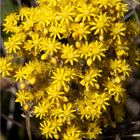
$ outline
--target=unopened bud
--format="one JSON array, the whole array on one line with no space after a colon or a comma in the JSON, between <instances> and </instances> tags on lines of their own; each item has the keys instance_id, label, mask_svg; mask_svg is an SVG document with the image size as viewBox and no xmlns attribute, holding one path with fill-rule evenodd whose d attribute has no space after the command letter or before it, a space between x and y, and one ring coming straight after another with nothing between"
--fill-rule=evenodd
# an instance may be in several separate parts
<instances>
[{"instance_id":1,"label":"unopened bud","mask_svg":"<svg viewBox=\"0 0 140 140\"><path fill-rule=\"evenodd\" d=\"M96 89L100 89L100 85L97 83L95 83L95 85Z\"/></svg>"},{"instance_id":2,"label":"unopened bud","mask_svg":"<svg viewBox=\"0 0 140 140\"><path fill-rule=\"evenodd\" d=\"M81 21L81 17L77 16L75 19L75 22L80 22Z\"/></svg>"},{"instance_id":3,"label":"unopened bud","mask_svg":"<svg viewBox=\"0 0 140 140\"><path fill-rule=\"evenodd\" d=\"M117 11L121 11L121 6L119 4L115 6L117 7L115 8Z\"/></svg>"},{"instance_id":4,"label":"unopened bud","mask_svg":"<svg viewBox=\"0 0 140 140\"><path fill-rule=\"evenodd\" d=\"M21 83L20 88L23 89L25 88L26 84L25 83Z\"/></svg>"},{"instance_id":5,"label":"unopened bud","mask_svg":"<svg viewBox=\"0 0 140 140\"><path fill-rule=\"evenodd\" d=\"M44 54L41 56L41 60L44 60L48 59L48 54L44 53L46 54Z\"/></svg>"},{"instance_id":6,"label":"unopened bud","mask_svg":"<svg viewBox=\"0 0 140 140\"><path fill-rule=\"evenodd\" d=\"M81 43L78 41L76 41L75 46L76 44L76 48L80 48L81 47Z\"/></svg>"},{"instance_id":7,"label":"unopened bud","mask_svg":"<svg viewBox=\"0 0 140 140\"><path fill-rule=\"evenodd\" d=\"M91 66L93 62L91 58L88 58L87 61L87 65L90 66Z\"/></svg>"},{"instance_id":8,"label":"unopened bud","mask_svg":"<svg viewBox=\"0 0 140 140\"><path fill-rule=\"evenodd\" d=\"M51 63L55 65L56 63L57 65L57 61L55 57L52 57L50 61Z\"/></svg>"},{"instance_id":9,"label":"unopened bud","mask_svg":"<svg viewBox=\"0 0 140 140\"><path fill-rule=\"evenodd\" d=\"M116 82L119 83L121 82L121 79L117 76L115 79Z\"/></svg>"},{"instance_id":10,"label":"unopened bud","mask_svg":"<svg viewBox=\"0 0 140 140\"><path fill-rule=\"evenodd\" d=\"M30 107L28 106L30 105L26 104L24 106L24 110L27 111L28 111Z\"/></svg>"},{"instance_id":11,"label":"unopened bud","mask_svg":"<svg viewBox=\"0 0 140 140\"><path fill-rule=\"evenodd\" d=\"M68 98L64 96L63 99L64 102L68 102Z\"/></svg>"},{"instance_id":12,"label":"unopened bud","mask_svg":"<svg viewBox=\"0 0 140 140\"><path fill-rule=\"evenodd\" d=\"M48 30L44 29L44 34L47 35L48 34Z\"/></svg>"},{"instance_id":13,"label":"unopened bud","mask_svg":"<svg viewBox=\"0 0 140 140\"><path fill-rule=\"evenodd\" d=\"M34 76L33 79L32 77L30 81L29 79L29 84L33 85L36 81L36 78Z\"/></svg>"},{"instance_id":14,"label":"unopened bud","mask_svg":"<svg viewBox=\"0 0 140 140\"><path fill-rule=\"evenodd\" d=\"M103 35L100 35L99 38L100 41L103 41L104 38Z\"/></svg>"},{"instance_id":15,"label":"unopened bud","mask_svg":"<svg viewBox=\"0 0 140 140\"><path fill-rule=\"evenodd\" d=\"M72 36L75 41L78 37L78 33L77 32L73 32L72 35Z\"/></svg>"}]
</instances>

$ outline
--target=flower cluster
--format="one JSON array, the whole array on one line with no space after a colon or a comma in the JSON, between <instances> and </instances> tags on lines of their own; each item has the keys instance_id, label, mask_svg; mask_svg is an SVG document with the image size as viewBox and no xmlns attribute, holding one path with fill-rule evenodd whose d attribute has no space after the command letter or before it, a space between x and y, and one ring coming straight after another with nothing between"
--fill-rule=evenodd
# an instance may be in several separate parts
<instances>
[{"instance_id":1,"label":"flower cluster","mask_svg":"<svg viewBox=\"0 0 140 140\"><path fill-rule=\"evenodd\" d=\"M140 52L133 43L133 39L137 34L136 27L130 22L123 22L124 13L127 12L127 5L121 0L41 0L37 0L38 5L35 7L23 7L18 11L7 16L4 22L4 31L12 33L11 35L4 44L8 55L14 55L16 59L11 59L1 58L0 65L0 72L3 77L11 75L18 82L20 82L20 88L17 94L16 102L20 103L25 111L33 110L34 114L40 121L40 127L41 133L47 138L45 139L51 138L67 140L79 140L83 138L95 138L102 133L101 127L114 126L115 122L121 121L123 117L123 110L118 108L122 107L126 98L125 89L125 81L129 76L135 64L138 64ZM119 114L119 117L112 120L110 110L114 110L114 114Z\"/></svg>"}]
</instances>

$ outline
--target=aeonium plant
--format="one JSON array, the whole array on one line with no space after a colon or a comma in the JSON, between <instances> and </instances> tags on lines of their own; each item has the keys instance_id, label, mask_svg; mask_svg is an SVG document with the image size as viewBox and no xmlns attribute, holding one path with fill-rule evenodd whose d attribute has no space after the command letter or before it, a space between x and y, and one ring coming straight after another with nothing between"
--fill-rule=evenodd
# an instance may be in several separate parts
<instances>
[{"instance_id":1,"label":"aeonium plant","mask_svg":"<svg viewBox=\"0 0 140 140\"><path fill-rule=\"evenodd\" d=\"M77 0L37 0L38 5L35 7L23 7L19 10L7 16L4 22L4 31L9 32L11 35L4 44L7 54L7 58L0 58L0 72L3 77L10 76L18 82L20 82L20 88L17 92L16 102L19 102L24 111L27 112L32 111L34 116L40 123L39 129L44 137L49 138L67 140L80 140L83 138L95 138L102 133L102 128L109 126L115 127L115 124L122 121L124 115L123 106L127 97L125 88L125 84L127 79L131 73L134 66L138 65L140 53L134 44L133 40L139 33L137 29L138 25L134 22L130 21L126 22L123 21L124 13L127 12L127 5L121 0ZM112 113L115 115L114 119L110 118Z\"/></svg>"}]
</instances>

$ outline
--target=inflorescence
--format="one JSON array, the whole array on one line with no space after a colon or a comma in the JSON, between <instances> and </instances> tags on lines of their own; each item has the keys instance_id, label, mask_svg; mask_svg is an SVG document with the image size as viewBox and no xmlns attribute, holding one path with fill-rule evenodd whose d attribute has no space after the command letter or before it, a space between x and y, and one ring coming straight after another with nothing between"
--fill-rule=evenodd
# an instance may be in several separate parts
<instances>
[{"instance_id":1,"label":"inflorescence","mask_svg":"<svg viewBox=\"0 0 140 140\"><path fill-rule=\"evenodd\" d=\"M19 11L12 13L6 17L3 25L6 32L12 34L4 44L7 54L7 58L0 58L0 72L3 77L10 76L18 82L20 82L20 88L17 93L16 103L18 101L25 111L32 111L34 116L38 118L40 122L40 126L41 134L47 138L45 139L51 138L67 140L80 140L83 138L95 138L102 133L102 128L109 126L115 127L115 123L122 121L124 115L123 110L123 105L126 99L125 81L129 76L134 66L138 64L140 54L138 49L134 46L133 38L138 35L137 26L135 22L124 22L123 19L125 12L127 12L127 5L121 0L37 0L38 6L29 8L27 7L22 7ZM110 109L114 115L114 121L111 117Z\"/></svg>"}]
</instances>

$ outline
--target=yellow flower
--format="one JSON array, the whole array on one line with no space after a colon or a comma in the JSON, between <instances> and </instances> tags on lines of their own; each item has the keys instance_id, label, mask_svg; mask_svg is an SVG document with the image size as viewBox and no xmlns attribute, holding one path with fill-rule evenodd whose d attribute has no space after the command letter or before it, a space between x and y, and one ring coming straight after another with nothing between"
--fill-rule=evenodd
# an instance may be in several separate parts
<instances>
[{"instance_id":1,"label":"yellow flower","mask_svg":"<svg viewBox=\"0 0 140 140\"><path fill-rule=\"evenodd\" d=\"M75 117L74 112L77 110L73 109L73 107L72 103L68 103L63 105L63 109L61 111L60 117L61 117L63 121L67 121L68 124L70 124L72 119Z\"/></svg>"},{"instance_id":2,"label":"yellow flower","mask_svg":"<svg viewBox=\"0 0 140 140\"><path fill-rule=\"evenodd\" d=\"M61 34L63 34L67 31L62 27L63 25L57 23L53 23L55 24L50 26L52 27L49 28L50 33L50 37L53 37L54 39L58 38L61 39L62 38Z\"/></svg>"},{"instance_id":3,"label":"yellow flower","mask_svg":"<svg viewBox=\"0 0 140 140\"><path fill-rule=\"evenodd\" d=\"M44 116L45 118L45 114L46 116L51 106L51 103L50 105L49 100L45 99L47 100L42 100L42 102L41 103L37 103L39 104L34 107L34 112L36 115L37 118L38 116L41 120Z\"/></svg>"},{"instance_id":4,"label":"yellow flower","mask_svg":"<svg viewBox=\"0 0 140 140\"><path fill-rule=\"evenodd\" d=\"M59 87L60 89L63 88L64 88L64 89L67 93L68 89L68 85L67 85L70 81L71 77L70 72L67 68L57 68L55 72L53 72L53 76L51 78L53 79L52 83L56 89L57 88Z\"/></svg>"},{"instance_id":5,"label":"yellow flower","mask_svg":"<svg viewBox=\"0 0 140 140\"><path fill-rule=\"evenodd\" d=\"M118 84L120 85L114 85L112 89L109 91L111 91L111 95L113 95L116 102L120 103L125 101L126 99L126 94L125 96L126 90L121 86L123 85Z\"/></svg>"},{"instance_id":6,"label":"yellow flower","mask_svg":"<svg viewBox=\"0 0 140 140\"><path fill-rule=\"evenodd\" d=\"M57 132L57 131L61 132L61 127L63 124L62 123L62 119L60 118L55 118L51 119L52 126L53 126L55 130L53 131Z\"/></svg>"},{"instance_id":7,"label":"yellow flower","mask_svg":"<svg viewBox=\"0 0 140 140\"><path fill-rule=\"evenodd\" d=\"M94 105L97 107L94 107L98 110L103 110L101 109L106 110L106 106L110 105L109 104L108 102L109 100L109 96L105 94L107 93L102 93L102 94L95 93L94 98L93 100L92 98L92 102L96 104Z\"/></svg>"},{"instance_id":8,"label":"yellow flower","mask_svg":"<svg viewBox=\"0 0 140 140\"><path fill-rule=\"evenodd\" d=\"M86 71L86 74L85 75L81 75L81 79L80 84L84 86L85 86L86 90L88 90L90 86L94 87L95 85L96 82L97 84L97 77L101 77L101 74L99 74L103 71L101 70L99 70L95 68L91 68L93 69Z\"/></svg>"},{"instance_id":9,"label":"yellow flower","mask_svg":"<svg viewBox=\"0 0 140 140\"><path fill-rule=\"evenodd\" d=\"M23 77L29 79L28 77L31 77L32 73L35 71L35 67L36 67L34 64L34 62L28 62L30 63L25 63L25 67L24 65L23 70L20 71L19 69L19 73L20 72L24 71L22 72L27 76Z\"/></svg>"},{"instance_id":10,"label":"yellow flower","mask_svg":"<svg viewBox=\"0 0 140 140\"><path fill-rule=\"evenodd\" d=\"M81 115L81 119L83 119L85 117L87 119L89 119L91 117L91 113L90 110L91 112L91 107L87 106L85 102L83 100L81 101L77 101L78 111L80 112L77 112ZM94 110L93 107L92 110Z\"/></svg>"},{"instance_id":11,"label":"yellow flower","mask_svg":"<svg viewBox=\"0 0 140 140\"><path fill-rule=\"evenodd\" d=\"M41 50L45 52L46 55L49 55L47 54L51 55L51 56L61 48L61 46L60 42L56 41L55 39L47 38L48 39L43 39L41 43L42 47L41 45Z\"/></svg>"},{"instance_id":12,"label":"yellow flower","mask_svg":"<svg viewBox=\"0 0 140 140\"><path fill-rule=\"evenodd\" d=\"M33 26L34 25L34 21L30 19L28 20L25 22L24 21L22 27L25 32L30 30Z\"/></svg>"},{"instance_id":13,"label":"yellow flower","mask_svg":"<svg viewBox=\"0 0 140 140\"><path fill-rule=\"evenodd\" d=\"M105 52L107 49L107 47L102 45L104 44L103 43L96 40L96 41L89 44L90 50L89 55L87 55L93 59L94 62L96 58L100 61L102 60L101 57L105 57Z\"/></svg>"},{"instance_id":14,"label":"yellow flower","mask_svg":"<svg viewBox=\"0 0 140 140\"><path fill-rule=\"evenodd\" d=\"M79 14L76 16L75 21L79 21L78 22L82 19L82 23L83 22L87 20L90 21L92 17L93 18L95 15L96 8L94 8L92 4L88 4L90 5L83 3L85 4L81 4L78 8L77 7Z\"/></svg>"},{"instance_id":15,"label":"yellow flower","mask_svg":"<svg viewBox=\"0 0 140 140\"><path fill-rule=\"evenodd\" d=\"M21 50L21 45L22 43L19 37L21 37L19 36L23 34L16 34L18 35L13 35L13 36L9 38L7 42L4 42L4 44L8 53L15 53L20 50Z\"/></svg>"},{"instance_id":16,"label":"yellow flower","mask_svg":"<svg viewBox=\"0 0 140 140\"><path fill-rule=\"evenodd\" d=\"M103 43L96 40L95 42L91 42L89 45L87 41L84 43L83 42L81 49L80 47L79 52L81 55L82 58L84 55L85 59L89 58L93 60L94 62L96 59L97 58L100 62L102 60L101 57L105 57L105 52L107 49L107 47L103 46Z\"/></svg>"},{"instance_id":17,"label":"yellow flower","mask_svg":"<svg viewBox=\"0 0 140 140\"><path fill-rule=\"evenodd\" d=\"M118 18L124 17L124 13L128 12L127 7L128 5L123 3L123 5L121 2L117 2L119 3L116 3L115 7L116 6L115 8L117 12L116 11L117 15L117 19Z\"/></svg>"},{"instance_id":18,"label":"yellow flower","mask_svg":"<svg viewBox=\"0 0 140 140\"><path fill-rule=\"evenodd\" d=\"M45 93L44 92L43 90L38 90L38 91L34 93L35 97L35 98L37 101L43 98L44 98Z\"/></svg>"},{"instance_id":19,"label":"yellow flower","mask_svg":"<svg viewBox=\"0 0 140 140\"><path fill-rule=\"evenodd\" d=\"M56 119L60 118L62 120L62 124L64 122L61 117L62 108L62 104L58 103L60 104L58 104L53 108L50 110L50 114L52 118L56 118Z\"/></svg>"},{"instance_id":20,"label":"yellow flower","mask_svg":"<svg viewBox=\"0 0 140 140\"><path fill-rule=\"evenodd\" d=\"M78 51L74 49L73 45L72 45L66 44L68 45L63 45L61 58L64 59L66 59L65 62L66 63L70 62L71 65L73 65L73 61L79 62L78 61L78 59L77 59L79 56Z\"/></svg>"},{"instance_id":21,"label":"yellow flower","mask_svg":"<svg viewBox=\"0 0 140 140\"><path fill-rule=\"evenodd\" d=\"M34 71L35 75L38 74L48 74L46 73L48 69L47 65L42 61L36 60L32 62L33 68L33 70L36 70Z\"/></svg>"},{"instance_id":22,"label":"yellow flower","mask_svg":"<svg viewBox=\"0 0 140 140\"><path fill-rule=\"evenodd\" d=\"M103 6L106 10L108 7L112 7L112 6L110 2L111 0L98 0L99 6L101 9ZM113 1L115 0L112 0Z\"/></svg>"},{"instance_id":23,"label":"yellow flower","mask_svg":"<svg viewBox=\"0 0 140 140\"><path fill-rule=\"evenodd\" d=\"M31 9L28 7L21 7L20 12L19 10L19 15L22 21L25 19L23 18L27 19L29 17Z\"/></svg>"},{"instance_id":24,"label":"yellow flower","mask_svg":"<svg viewBox=\"0 0 140 140\"><path fill-rule=\"evenodd\" d=\"M129 76L130 71L131 73L131 68L129 64L127 64L126 60L122 60L118 59L120 60L115 59L114 62L112 59L110 63L110 67L113 71L114 72L110 71L110 72L112 75L116 75L118 73L122 73L123 75L123 76L127 77L125 76Z\"/></svg>"},{"instance_id":25,"label":"yellow flower","mask_svg":"<svg viewBox=\"0 0 140 140\"><path fill-rule=\"evenodd\" d=\"M46 139L51 138L53 138L54 131L54 127L53 127L51 122L49 121L45 122L47 121L42 121L44 122L40 123L40 128L42 135L45 135Z\"/></svg>"},{"instance_id":26,"label":"yellow flower","mask_svg":"<svg viewBox=\"0 0 140 140\"><path fill-rule=\"evenodd\" d=\"M109 25L109 19L110 19L106 14L108 13L103 13L105 14L96 15L98 16L94 18L94 22L91 23L92 26L91 30L95 30L94 35L99 34L99 35L103 35L105 31L105 34L107 32L107 28Z\"/></svg>"},{"instance_id":27,"label":"yellow flower","mask_svg":"<svg viewBox=\"0 0 140 140\"><path fill-rule=\"evenodd\" d=\"M40 124L41 127L40 128L42 132L46 137L46 138L50 138L49 137L51 138L54 137L55 139L59 139L59 137L58 133L61 132L62 123L62 119L60 119L56 118L58 119L54 118L52 119L46 119L41 123Z\"/></svg>"},{"instance_id":28,"label":"yellow flower","mask_svg":"<svg viewBox=\"0 0 140 140\"><path fill-rule=\"evenodd\" d=\"M74 27L72 27L74 32L72 34L73 39L76 40L80 40L80 41L84 38L86 41L87 39L87 35L90 34L89 26L84 24L82 21L81 23L79 23L72 25Z\"/></svg>"},{"instance_id":29,"label":"yellow flower","mask_svg":"<svg viewBox=\"0 0 140 140\"><path fill-rule=\"evenodd\" d=\"M78 110L80 115L81 115L81 119L85 118L84 117L88 120L94 120L98 118L100 118L101 114L102 116L103 111L106 111L106 108L109 104L109 96L104 93L102 93L102 94L97 91L92 89L92 90L85 91L84 94L84 100L82 101L77 101Z\"/></svg>"},{"instance_id":30,"label":"yellow flower","mask_svg":"<svg viewBox=\"0 0 140 140\"><path fill-rule=\"evenodd\" d=\"M103 130L99 127L98 123L97 125L95 121L94 123L90 123L88 129L87 133L86 134L88 138L92 138L95 139L98 135L102 133L102 131L100 130Z\"/></svg>"},{"instance_id":31,"label":"yellow flower","mask_svg":"<svg viewBox=\"0 0 140 140\"><path fill-rule=\"evenodd\" d=\"M28 40L28 41L30 45L29 47L32 49L34 49L36 51L40 50L41 42L42 42L42 38L38 36L40 35L39 34L32 32L30 34L31 40Z\"/></svg>"},{"instance_id":32,"label":"yellow flower","mask_svg":"<svg viewBox=\"0 0 140 140\"><path fill-rule=\"evenodd\" d=\"M129 54L128 53L129 47L127 46L128 42L126 42L120 45L116 44L116 49L115 49L117 57L120 58L124 56L128 56Z\"/></svg>"},{"instance_id":33,"label":"yellow flower","mask_svg":"<svg viewBox=\"0 0 140 140\"><path fill-rule=\"evenodd\" d=\"M79 130L78 129L76 126L73 125L71 126L67 129L66 133L64 133L63 138L63 140L81 140L81 131Z\"/></svg>"},{"instance_id":34,"label":"yellow flower","mask_svg":"<svg viewBox=\"0 0 140 140\"><path fill-rule=\"evenodd\" d=\"M22 80L26 79L26 75L24 69L23 68L19 68L16 72L16 73L14 77L16 78L16 81L20 80L18 81L22 82Z\"/></svg>"},{"instance_id":35,"label":"yellow flower","mask_svg":"<svg viewBox=\"0 0 140 140\"><path fill-rule=\"evenodd\" d=\"M86 60L88 58L90 54L91 48L89 45L88 41L84 42L86 43L82 43L82 45L79 49L79 54L82 54L80 55L82 59L83 56Z\"/></svg>"},{"instance_id":36,"label":"yellow flower","mask_svg":"<svg viewBox=\"0 0 140 140\"><path fill-rule=\"evenodd\" d=\"M8 62L7 62L6 58L0 58L0 73L2 76L3 77L10 76L10 72L12 72L13 68L12 67L12 63Z\"/></svg>"},{"instance_id":37,"label":"yellow flower","mask_svg":"<svg viewBox=\"0 0 140 140\"><path fill-rule=\"evenodd\" d=\"M59 20L60 22L60 24L69 24L69 22L73 21L73 17L75 14L74 10L72 5L66 5L65 7L61 7L61 12L57 14L59 15L56 16L56 20Z\"/></svg>"},{"instance_id":38,"label":"yellow flower","mask_svg":"<svg viewBox=\"0 0 140 140\"><path fill-rule=\"evenodd\" d=\"M97 109L97 106L92 103L92 100L89 96L88 98L85 94L85 99L83 100L77 101L78 111L79 115L80 113L81 119L85 120L84 119L86 118L88 120L94 120L95 118L99 118L101 114L102 114L100 109ZM92 97L94 94L95 93L91 91L87 91L93 94L90 94Z\"/></svg>"},{"instance_id":39,"label":"yellow flower","mask_svg":"<svg viewBox=\"0 0 140 140\"><path fill-rule=\"evenodd\" d=\"M115 101L119 103L125 101L126 97L125 93L126 91L123 86L122 83L117 84L116 82L115 84L115 80L111 79L107 78L109 79L105 82L105 85L104 83L105 89L103 90L108 91L108 93L112 96L114 96Z\"/></svg>"},{"instance_id":40,"label":"yellow flower","mask_svg":"<svg viewBox=\"0 0 140 140\"><path fill-rule=\"evenodd\" d=\"M127 36L135 35L134 36L140 35L140 31L136 29L140 28L139 27L139 25L136 21L135 23L135 19L134 21L130 21L126 22L126 28L129 28L129 30L126 30L128 35Z\"/></svg>"},{"instance_id":41,"label":"yellow flower","mask_svg":"<svg viewBox=\"0 0 140 140\"><path fill-rule=\"evenodd\" d=\"M16 102L18 102L22 105L21 106L28 102L32 101L33 100L33 96L30 91L20 90L16 93L17 99L16 97Z\"/></svg>"},{"instance_id":42,"label":"yellow flower","mask_svg":"<svg viewBox=\"0 0 140 140\"><path fill-rule=\"evenodd\" d=\"M121 38L119 37L124 36L125 36L126 27L125 27L124 23L118 23L120 22L113 24L112 28L111 29L111 36L113 36L113 40L117 39L120 43Z\"/></svg>"},{"instance_id":43,"label":"yellow flower","mask_svg":"<svg viewBox=\"0 0 140 140\"><path fill-rule=\"evenodd\" d=\"M65 93L61 91L59 91L59 89L53 87L49 87L47 90L48 95L47 99L49 99L51 103L55 103L58 102L59 104L59 101L63 99L63 96Z\"/></svg>"},{"instance_id":44,"label":"yellow flower","mask_svg":"<svg viewBox=\"0 0 140 140\"><path fill-rule=\"evenodd\" d=\"M17 24L19 19L19 15L16 14L16 13L12 13L8 15L4 20L4 25L3 23L4 29L4 31L8 32L6 33L11 32L17 32L18 30Z\"/></svg>"}]
</instances>

